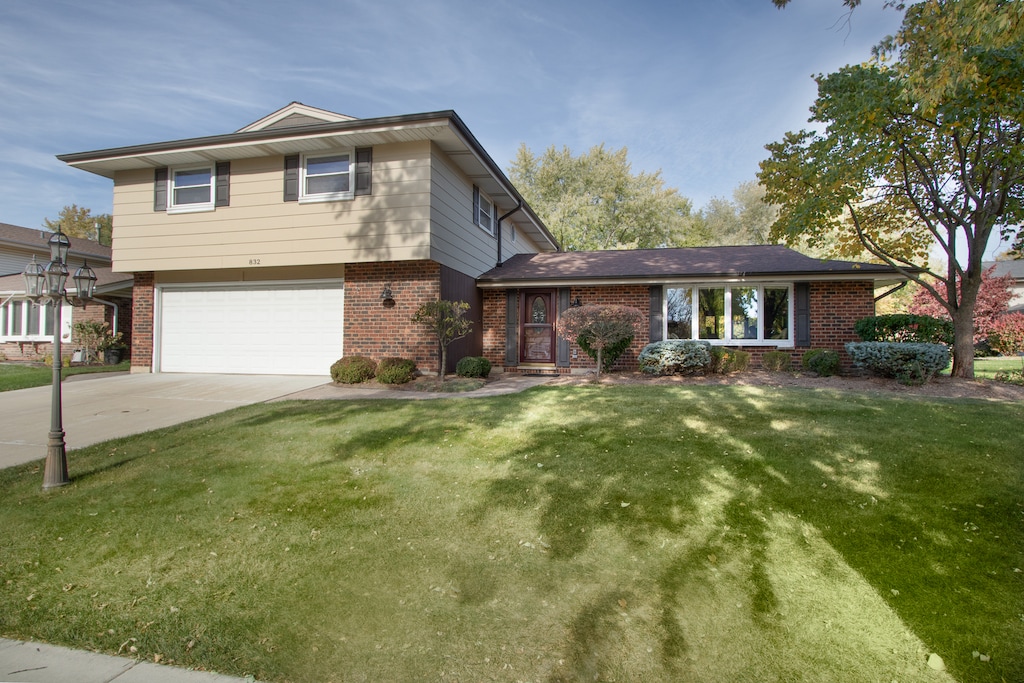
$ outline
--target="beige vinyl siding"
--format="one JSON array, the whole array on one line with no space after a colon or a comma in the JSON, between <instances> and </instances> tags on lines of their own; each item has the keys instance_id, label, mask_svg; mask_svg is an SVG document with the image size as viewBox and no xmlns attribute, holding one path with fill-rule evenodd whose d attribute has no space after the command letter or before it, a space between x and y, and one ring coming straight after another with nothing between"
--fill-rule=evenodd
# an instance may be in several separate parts
<instances>
[{"instance_id":1,"label":"beige vinyl siding","mask_svg":"<svg viewBox=\"0 0 1024 683\"><path fill-rule=\"evenodd\" d=\"M497 239L472 222L473 192L473 183L459 171L443 152L433 147L431 170L431 259L474 278L493 267L496 261L497 251Z\"/></svg>"},{"instance_id":2,"label":"beige vinyl siding","mask_svg":"<svg viewBox=\"0 0 1024 683\"><path fill-rule=\"evenodd\" d=\"M211 271L169 271L156 273L156 285L213 284L286 281L319 280L335 280L342 281L344 277L344 264L325 264L312 267L299 267L227 269Z\"/></svg>"},{"instance_id":3,"label":"beige vinyl siding","mask_svg":"<svg viewBox=\"0 0 1024 683\"><path fill-rule=\"evenodd\" d=\"M304 204L283 201L283 156L231 161L230 205L208 212L175 214L153 211L153 170L118 173L115 178L114 199L115 230L113 247L115 270L122 272L252 268L260 269L343 263L425 259L430 254L430 145L427 141L374 147L373 154L373 194L344 201Z\"/></svg>"}]
</instances>

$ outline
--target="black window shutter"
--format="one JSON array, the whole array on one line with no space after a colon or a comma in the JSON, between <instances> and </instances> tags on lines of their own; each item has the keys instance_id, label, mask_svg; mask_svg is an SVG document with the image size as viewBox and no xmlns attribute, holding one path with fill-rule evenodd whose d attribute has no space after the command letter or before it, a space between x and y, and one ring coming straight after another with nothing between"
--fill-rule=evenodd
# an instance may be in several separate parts
<instances>
[{"instance_id":1,"label":"black window shutter","mask_svg":"<svg viewBox=\"0 0 1024 683\"><path fill-rule=\"evenodd\" d=\"M220 162L216 164L215 206L229 206L230 197L229 193L230 173L230 162Z\"/></svg>"},{"instance_id":2,"label":"black window shutter","mask_svg":"<svg viewBox=\"0 0 1024 683\"><path fill-rule=\"evenodd\" d=\"M355 171L355 195L370 195L372 188L372 148L357 148L355 151L356 162Z\"/></svg>"},{"instance_id":3,"label":"black window shutter","mask_svg":"<svg viewBox=\"0 0 1024 683\"><path fill-rule=\"evenodd\" d=\"M472 219L473 225L479 225L479 220L480 192L478 187L474 184L473 189L473 196Z\"/></svg>"},{"instance_id":4,"label":"black window shutter","mask_svg":"<svg viewBox=\"0 0 1024 683\"><path fill-rule=\"evenodd\" d=\"M570 367L570 341L567 339L558 336L556 346L556 366L561 367ZM560 315L570 307L570 288L564 287L558 289L558 311Z\"/></svg>"},{"instance_id":5,"label":"black window shutter","mask_svg":"<svg viewBox=\"0 0 1024 683\"><path fill-rule=\"evenodd\" d=\"M664 323L663 310L663 286L650 286L649 331L649 341L654 342L663 340Z\"/></svg>"},{"instance_id":6,"label":"black window shutter","mask_svg":"<svg viewBox=\"0 0 1024 683\"><path fill-rule=\"evenodd\" d=\"M519 294L518 290L507 290L506 313L506 339L505 364L510 367L518 366L519 353L518 350L518 328Z\"/></svg>"},{"instance_id":7,"label":"black window shutter","mask_svg":"<svg viewBox=\"0 0 1024 683\"><path fill-rule=\"evenodd\" d=\"M284 201L298 201L299 193L299 169L300 159L299 155L284 156Z\"/></svg>"},{"instance_id":8,"label":"black window shutter","mask_svg":"<svg viewBox=\"0 0 1024 683\"><path fill-rule=\"evenodd\" d=\"M810 322L810 283L804 282L794 283L795 343L797 347L808 347L811 345Z\"/></svg>"},{"instance_id":9,"label":"black window shutter","mask_svg":"<svg viewBox=\"0 0 1024 683\"><path fill-rule=\"evenodd\" d=\"M166 211L167 207L167 193L168 167L155 169L154 178L154 211Z\"/></svg>"}]
</instances>

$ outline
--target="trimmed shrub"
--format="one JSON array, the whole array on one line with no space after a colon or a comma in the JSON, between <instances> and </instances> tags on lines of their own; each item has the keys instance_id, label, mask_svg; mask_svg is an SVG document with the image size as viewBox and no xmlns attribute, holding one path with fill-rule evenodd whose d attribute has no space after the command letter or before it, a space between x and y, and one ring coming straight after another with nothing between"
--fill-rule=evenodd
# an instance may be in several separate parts
<instances>
[{"instance_id":1,"label":"trimmed shrub","mask_svg":"<svg viewBox=\"0 0 1024 683\"><path fill-rule=\"evenodd\" d=\"M486 378L489 374L491 370L491 364L489 360L483 357L473 357L469 356L459 360L456 366L456 374L461 377L476 378Z\"/></svg>"},{"instance_id":2,"label":"trimmed shrub","mask_svg":"<svg viewBox=\"0 0 1024 683\"><path fill-rule=\"evenodd\" d=\"M409 359L394 357L387 357L380 360L377 365L375 375L378 382L384 384L389 384L393 385L406 383L412 380L416 367L415 362Z\"/></svg>"},{"instance_id":3,"label":"trimmed shrub","mask_svg":"<svg viewBox=\"0 0 1024 683\"><path fill-rule=\"evenodd\" d=\"M669 339L648 344L640 353L638 358L640 370L646 374L665 375L686 375L706 372L711 362L710 345L705 342L693 340Z\"/></svg>"},{"instance_id":4,"label":"trimmed shrub","mask_svg":"<svg viewBox=\"0 0 1024 683\"><path fill-rule=\"evenodd\" d=\"M351 384L360 383L373 378L376 368L376 363L370 358L355 355L341 358L332 365L330 370L332 379L337 383Z\"/></svg>"},{"instance_id":5,"label":"trimmed shrub","mask_svg":"<svg viewBox=\"0 0 1024 683\"><path fill-rule=\"evenodd\" d=\"M711 359L710 372L716 374L727 374L733 372L740 372L748 370L751 354L741 350L728 349L717 346L711 346Z\"/></svg>"},{"instance_id":6,"label":"trimmed shrub","mask_svg":"<svg viewBox=\"0 0 1024 683\"><path fill-rule=\"evenodd\" d=\"M1005 356L1009 356L1024 353L1024 313L1016 312L1002 315L992 326L987 341L993 350Z\"/></svg>"},{"instance_id":7,"label":"trimmed shrub","mask_svg":"<svg viewBox=\"0 0 1024 683\"><path fill-rule=\"evenodd\" d=\"M631 335L605 347L602 354L602 371L606 372L610 371L615 362L629 347L633 340ZM587 333L583 333L576 339L577 343L580 347L592 360L597 361L597 350L591 346L591 340Z\"/></svg>"},{"instance_id":8,"label":"trimmed shrub","mask_svg":"<svg viewBox=\"0 0 1024 683\"><path fill-rule=\"evenodd\" d=\"M763 369L770 372L788 372L791 368L792 359L789 353L782 351L770 351L763 354L761 362Z\"/></svg>"},{"instance_id":9,"label":"trimmed shrub","mask_svg":"<svg viewBox=\"0 0 1024 683\"><path fill-rule=\"evenodd\" d=\"M804 353L801 359L802 366L807 369L814 372L818 375L824 377L832 376L838 374L840 369L840 357L837 351L829 349L818 348L811 349Z\"/></svg>"},{"instance_id":10,"label":"trimmed shrub","mask_svg":"<svg viewBox=\"0 0 1024 683\"><path fill-rule=\"evenodd\" d=\"M854 364L882 376L897 378L901 382L911 384L925 383L950 364L950 351L944 344L880 342L850 342L844 346L853 359Z\"/></svg>"},{"instance_id":11,"label":"trimmed shrub","mask_svg":"<svg viewBox=\"0 0 1024 683\"><path fill-rule=\"evenodd\" d=\"M890 315L872 316L859 320L855 325L855 333L865 342L936 343L952 346L954 338L953 321L925 315L891 314Z\"/></svg>"}]
</instances>

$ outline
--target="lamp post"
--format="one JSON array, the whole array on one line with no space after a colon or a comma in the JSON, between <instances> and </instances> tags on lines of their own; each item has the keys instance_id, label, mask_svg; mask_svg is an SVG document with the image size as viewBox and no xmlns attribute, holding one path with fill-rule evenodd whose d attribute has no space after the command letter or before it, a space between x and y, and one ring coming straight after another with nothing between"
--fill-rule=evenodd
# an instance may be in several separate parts
<instances>
[{"instance_id":1,"label":"lamp post","mask_svg":"<svg viewBox=\"0 0 1024 683\"><path fill-rule=\"evenodd\" d=\"M24 275L27 296L37 306L42 299L48 299L52 307L53 335L53 361L51 419L44 473L43 489L58 487L70 482L67 467L65 436L62 423L61 373L62 369L61 342L61 310L63 302L76 306L68 297L65 285L68 277L67 256L70 246L70 241L58 226L58 230L48 241L51 259L45 268L33 259L25 268ZM92 297L97 279L94 271L85 263L74 274L76 297L84 307Z\"/></svg>"}]
</instances>

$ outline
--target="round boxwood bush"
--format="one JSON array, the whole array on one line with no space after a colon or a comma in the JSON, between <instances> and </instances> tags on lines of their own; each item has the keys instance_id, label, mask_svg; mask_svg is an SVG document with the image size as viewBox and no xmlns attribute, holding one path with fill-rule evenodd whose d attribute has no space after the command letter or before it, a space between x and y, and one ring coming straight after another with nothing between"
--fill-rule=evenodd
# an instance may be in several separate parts
<instances>
[{"instance_id":1,"label":"round boxwood bush","mask_svg":"<svg viewBox=\"0 0 1024 683\"><path fill-rule=\"evenodd\" d=\"M380 360L376 368L376 378L379 383L386 384L403 384L412 380L417 366L413 360L396 357L387 357Z\"/></svg>"},{"instance_id":2,"label":"round boxwood bush","mask_svg":"<svg viewBox=\"0 0 1024 683\"><path fill-rule=\"evenodd\" d=\"M352 384L364 382L374 377L376 364L372 359L362 356L355 355L341 358L332 365L330 370L332 379L337 383Z\"/></svg>"},{"instance_id":3,"label":"round boxwood bush","mask_svg":"<svg viewBox=\"0 0 1024 683\"><path fill-rule=\"evenodd\" d=\"M464 357L457 362L456 369L457 376L472 378L486 378L489 374L491 370L491 364L485 357Z\"/></svg>"},{"instance_id":4,"label":"round boxwood bush","mask_svg":"<svg viewBox=\"0 0 1024 683\"><path fill-rule=\"evenodd\" d=\"M819 376L826 377L835 375L839 372L840 366L840 357L837 351L828 349L816 348L809 350L803 354L801 361L804 368L814 372Z\"/></svg>"}]
</instances>

